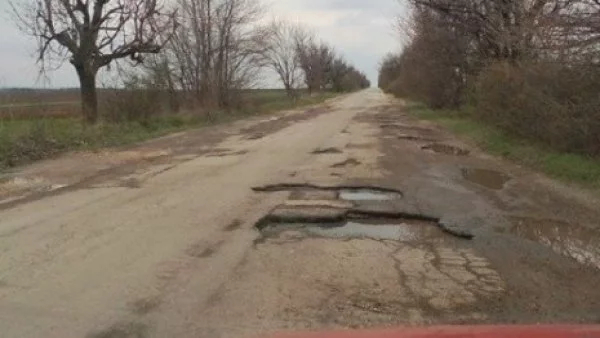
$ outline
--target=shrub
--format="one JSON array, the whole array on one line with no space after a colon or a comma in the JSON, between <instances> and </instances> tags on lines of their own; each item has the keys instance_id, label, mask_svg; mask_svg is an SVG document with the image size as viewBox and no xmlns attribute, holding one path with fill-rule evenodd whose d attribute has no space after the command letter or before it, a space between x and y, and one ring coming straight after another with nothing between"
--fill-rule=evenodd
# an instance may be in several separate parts
<instances>
[{"instance_id":1,"label":"shrub","mask_svg":"<svg viewBox=\"0 0 600 338\"><path fill-rule=\"evenodd\" d=\"M506 63L499 63L489 67L480 74L476 82L472 97L477 117L493 124L517 136L539 141L555 149L591 155L600 155L600 68L588 66L566 66L554 63L524 63L517 66Z\"/></svg>"}]
</instances>

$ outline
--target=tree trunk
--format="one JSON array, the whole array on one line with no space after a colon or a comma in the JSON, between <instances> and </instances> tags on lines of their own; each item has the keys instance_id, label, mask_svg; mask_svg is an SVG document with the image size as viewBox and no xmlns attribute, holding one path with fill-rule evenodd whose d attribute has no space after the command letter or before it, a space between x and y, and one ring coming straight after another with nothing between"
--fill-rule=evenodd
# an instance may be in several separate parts
<instances>
[{"instance_id":1,"label":"tree trunk","mask_svg":"<svg viewBox=\"0 0 600 338\"><path fill-rule=\"evenodd\" d=\"M91 67L79 66L75 66L80 82L80 88L82 108L82 113L87 123L94 124L98 121L98 104L96 82L96 72Z\"/></svg>"}]
</instances>

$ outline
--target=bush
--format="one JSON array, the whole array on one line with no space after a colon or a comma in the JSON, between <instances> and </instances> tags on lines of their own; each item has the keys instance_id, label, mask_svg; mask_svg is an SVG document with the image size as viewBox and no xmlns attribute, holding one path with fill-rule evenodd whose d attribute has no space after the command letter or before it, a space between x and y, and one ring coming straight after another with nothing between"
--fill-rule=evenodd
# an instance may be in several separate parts
<instances>
[{"instance_id":1,"label":"bush","mask_svg":"<svg viewBox=\"0 0 600 338\"><path fill-rule=\"evenodd\" d=\"M102 115L105 121L112 122L122 122L135 121L144 122L165 112L174 113L177 111L172 108L173 101L178 99L166 89L155 83L148 77L135 74L126 74L124 77L124 88L109 89L100 104Z\"/></svg>"},{"instance_id":2,"label":"bush","mask_svg":"<svg viewBox=\"0 0 600 338\"><path fill-rule=\"evenodd\" d=\"M517 136L541 142L555 149L591 155L600 155L600 70L596 67L573 66L569 67L553 63L525 63L518 66L505 63L499 63L489 67L479 75L472 96L477 117L493 124Z\"/></svg>"}]
</instances>

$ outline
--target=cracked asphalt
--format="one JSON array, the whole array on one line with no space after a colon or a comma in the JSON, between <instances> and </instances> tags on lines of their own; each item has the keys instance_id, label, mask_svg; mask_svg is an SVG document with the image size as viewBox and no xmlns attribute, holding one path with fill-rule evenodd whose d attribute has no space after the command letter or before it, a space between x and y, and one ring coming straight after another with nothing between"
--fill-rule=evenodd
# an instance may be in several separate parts
<instances>
[{"instance_id":1,"label":"cracked asphalt","mask_svg":"<svg viewBox=\"0 0 600 338\"><path fill-rule=\"evenodd\" d=\"M406 114L402 102L373 89L333 99L321 106L243 120L224 125L181 133L123 149L110 149L97 153L75 153L23 167L0 184L0 319L3 337L145 337L255 337L281 331L391 327L396 325L475 324L600 323L600 202L596 197L488 155L429 122L418 121Z\"/></svg>"}]
</instances>

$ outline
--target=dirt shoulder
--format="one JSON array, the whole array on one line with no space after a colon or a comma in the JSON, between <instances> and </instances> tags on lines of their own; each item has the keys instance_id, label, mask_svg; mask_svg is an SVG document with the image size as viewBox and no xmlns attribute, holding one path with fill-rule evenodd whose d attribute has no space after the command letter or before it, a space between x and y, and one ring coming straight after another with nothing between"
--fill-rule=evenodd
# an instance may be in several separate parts
<instances>
[{"instance_id":1,"label":"dirt shoulder","mask_svg":"<svg viewBox=\"0 0 600 338\"><path fill-rule=\"evenodd\" d=\"M216 156L227 153L229 149L214 149L216 145L232 135L237 135L249 141L259 140L296 122L316 117L328 111L329 103L281 112L263 116L249 118L229 123L180 132L129 146L102 149L95 151L84 151L68 153L53 159L39 161L19 168L3 176L0 182L0 209L10 208L23 203L79 189L94 187L135 187L141 185L146 180L177 165L207 154ZM331 99L327 102L334 102L338 99Z\"/></svg>"}]
</instances>

